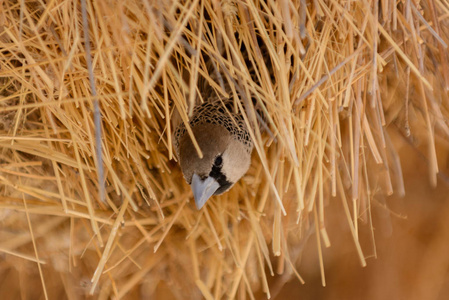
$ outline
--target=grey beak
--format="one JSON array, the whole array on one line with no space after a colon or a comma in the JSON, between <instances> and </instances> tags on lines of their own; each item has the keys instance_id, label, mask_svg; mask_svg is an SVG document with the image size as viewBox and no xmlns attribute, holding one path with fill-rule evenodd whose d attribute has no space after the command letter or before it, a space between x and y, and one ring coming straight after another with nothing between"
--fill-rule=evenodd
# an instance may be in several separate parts
<instances>
[{"instance_id":1,"label":"grey beak","mask_svg":"<svg viewBox=\"0 0 449 300\"><path fill-rule=\"evenodd\" d=\"M197 174L193 174L191 186L193 193L195 201L196 206L198 210L202 208L207 201L215 192L219 187L218 182L213 178L209 176L203 181Z\"/></svg>"}]
</instances>

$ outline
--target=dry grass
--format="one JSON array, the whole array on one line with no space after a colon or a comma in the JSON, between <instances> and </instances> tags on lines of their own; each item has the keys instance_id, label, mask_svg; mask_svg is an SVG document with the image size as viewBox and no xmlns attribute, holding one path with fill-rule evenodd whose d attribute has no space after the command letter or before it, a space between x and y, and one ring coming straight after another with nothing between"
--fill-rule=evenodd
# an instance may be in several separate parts
<instances>
[{"instance_id":1,"label":"dry grass","mask_svg":"<svg viewBox=\"0 0 449 300\"><path fill-rule=\"evenodd\" d=\"M254 298L256 290L271 295L267 277L280 272L278 287L293 276L303 281L297 269L306 238L313 237L317 245L322 285L326 284L322 248L331 246L326 227L326 202L342 199L343 217L351 229L354 251L363 267L366 263L359 239L363 225L374 239L372 213L373 204L389 214L384 201L386 194L404 195L401 163L387 128L398 131L428 158L430 181L435 184L438 172L437 146L448 151L449 75L447 48L449 41L449 2L429 0L418 4L412 1L241 1L89 1L54 1L2 1L0 16L0 253L0 278L11 278L0 283L0 296L11 298L34 298L38 290L47 298L64 297L76 299L93 295L97 298L148 297L167 285L177 298ZM206 209L196 211L188 185L184 182L173 153L172 118L175 112L186 123L196 97L200 96L196 81L210 79L206 65L208 58L244 97L234 102L251 127L256 146L251 170L231 191L208 202ZM265 110L271 134L262 133L256 124L250 96ZM253 82L239 48L244 43L260 85ZM219 82L209 82L220 95L226 96ZM83 27L82 8L86 8L87 18ZM86 27L91 46L86 48ZM263 63L267 57L273 67Z\"/></svg>"}]
</instances>

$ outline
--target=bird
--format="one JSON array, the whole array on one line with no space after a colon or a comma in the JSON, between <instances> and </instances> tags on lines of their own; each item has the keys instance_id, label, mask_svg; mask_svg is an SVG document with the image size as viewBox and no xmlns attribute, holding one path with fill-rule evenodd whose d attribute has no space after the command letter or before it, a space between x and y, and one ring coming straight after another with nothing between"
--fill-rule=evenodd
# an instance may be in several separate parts
<instances>
[{"instance_id":1,"label":"bird","mask_svg":"<svg viewBox=\"0 0 449 300\"><path fill-rule=\"evenodd\" d=\"M254 147L247 125L240 111L235 111L233 95L223 99L205 80L197 84L201 87L203 103L198 101L193 110L189 123L196 140L203 154L203 158L199 156L183 121L174 130L174 145L182 172L186 181L191 187L197 209L200 210L212 195L219 195L226 192L245 175L251 165L251 154ZM226 81L223 85L228 95L232 95L230 83ZM211 71L211 77L218 82L217 74ZM240 96L238 91L236 96Z\"/></svg>"}]
</instances>

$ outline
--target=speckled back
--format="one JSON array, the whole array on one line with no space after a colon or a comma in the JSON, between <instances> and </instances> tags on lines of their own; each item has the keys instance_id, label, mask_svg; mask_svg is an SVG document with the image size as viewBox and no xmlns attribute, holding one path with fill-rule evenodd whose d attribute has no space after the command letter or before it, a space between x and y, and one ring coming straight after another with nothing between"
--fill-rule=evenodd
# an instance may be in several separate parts
<instances>
[{"instance_id":1,"label":"speckled back","mask_svg":"<svg viewBox=\"0 0 449 300\"><path fill-rule=\"evenodd\" d=\"M220 100L217 96L203 99L210 100L195 106L192 117L189 123L192 128L198 125L208 123L223 126L231 135L234 139L244 144L250 154L254 146L246 125L242 115L238 113L234 113L233 102L232 98ZM174 135L175 138L174 145L179 158L179 144L182 138L187 131L184 123L181 123L176 129Z\"/></svg>"},{"instance_id":2,"label":"speckled back","mask_svg":"<svg viewBox=\"0 0 449 300\"><path fill-rule=\"evenodd\" d=\"M207 123L220 125L226 128L233 138L244 144L250 154L254 145L247 128L242 115L234 112L234 105L232 96L226 99L220 98L216 91L208 82L205 78L200 77L198 81L198 86L204 103L198 104L194 109L192 117L189 123L191 127L201 124ZM214 66L212 61L207 61L207 70L211 79L216 82L221 82L225 91L229 94L232 94L232 90L229 85L230 83L226 80L226 76L218 70L219 66ZM179 145L182 138L186 132L185 124L181 123L176 129L174 135L175 138L174 145L179 158ZM247 66L253 81L259 83L252 63L246 60ZM264 54L267 66L271 66L269 56L265 55L266 47L262 44L261 50ZM266 122L262 112L258 109L256 104L256 111L265 124ZM242 52L244 57L247 55L246 50ZM221 80L217 76L222 76Z\"/></svg>"}]
</instances>

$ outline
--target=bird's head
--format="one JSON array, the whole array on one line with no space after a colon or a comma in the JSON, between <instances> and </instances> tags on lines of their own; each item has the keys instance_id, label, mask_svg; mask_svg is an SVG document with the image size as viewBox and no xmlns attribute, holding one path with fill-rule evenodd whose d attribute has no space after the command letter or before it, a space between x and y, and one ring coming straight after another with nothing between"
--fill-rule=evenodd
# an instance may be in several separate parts
<instances>
[{"instance_id":1,"label":"bird's head","mask_svg":"<svg viewBox=\"0 0 449 300\"><path fill-rule=\"evenodd\" d=\"M181 139L179 145L179 157L181 169L186 180L191 186L194 196L197 208L200 209L212 195L218 195L223 193L230 189L247 171L251 162L251 155L244 143L232 137L230 133L223 126L207 123L200 124L192 128L195 137L203 154L203 158L200 158L191 140L190 136L186 133Z\"/></svg>"}]
</instances>

